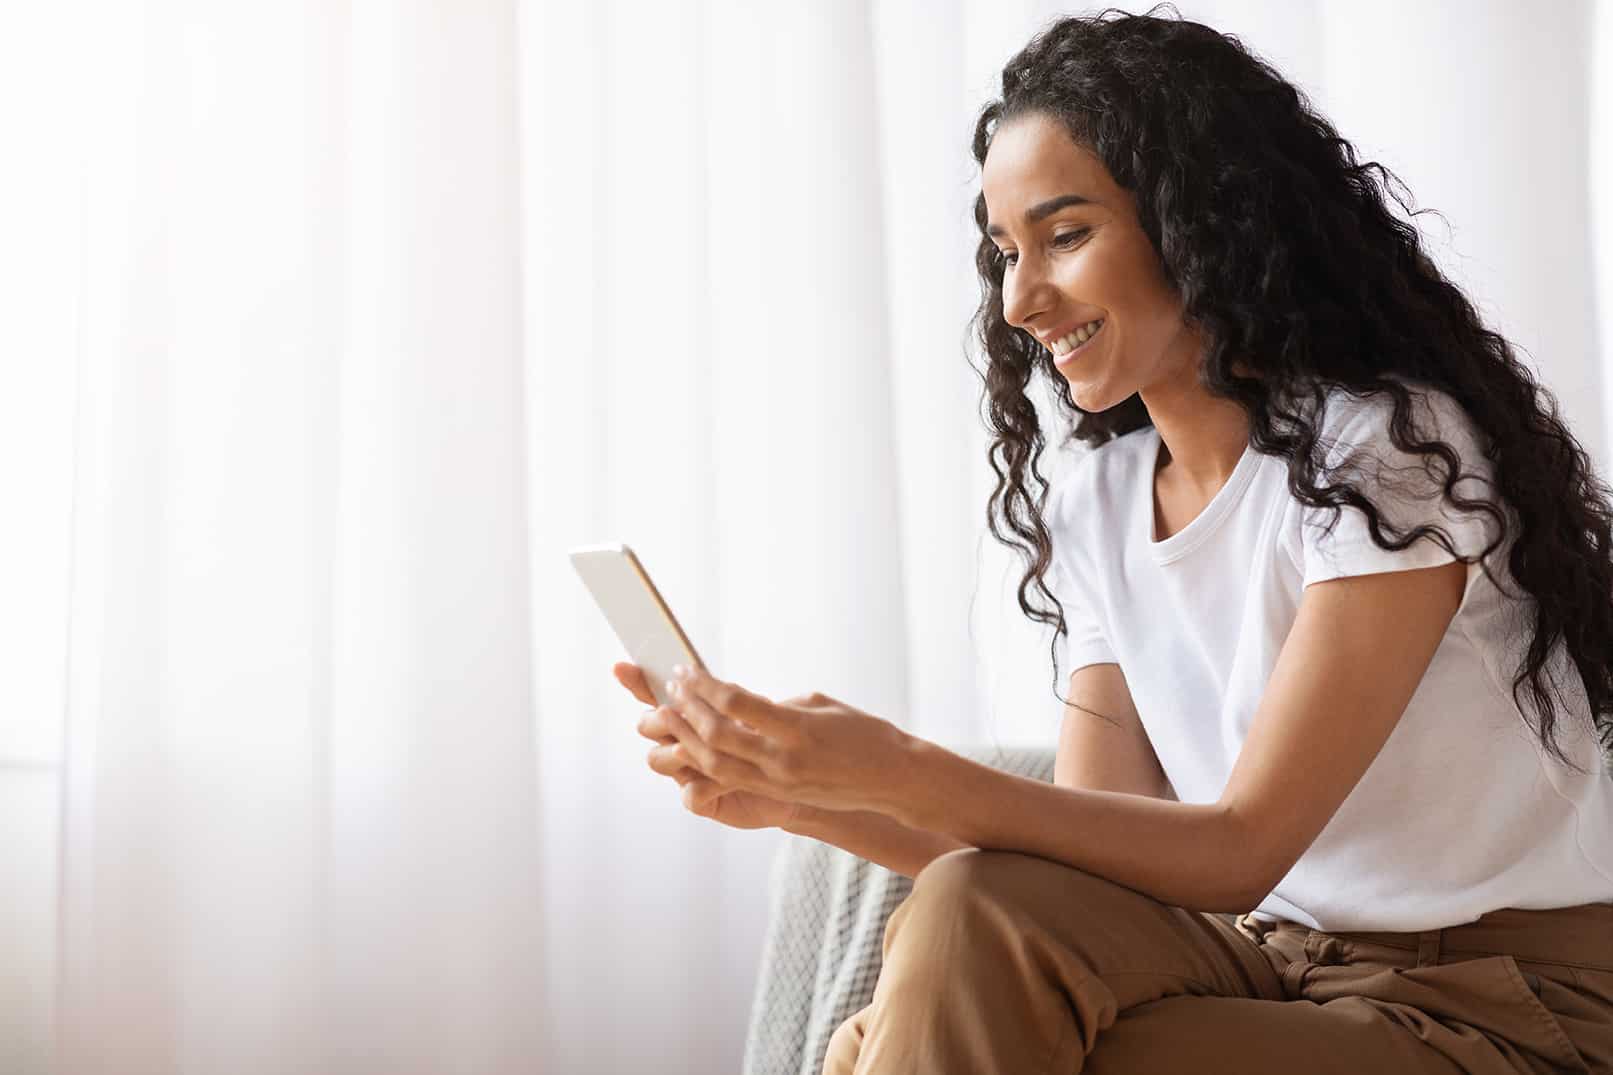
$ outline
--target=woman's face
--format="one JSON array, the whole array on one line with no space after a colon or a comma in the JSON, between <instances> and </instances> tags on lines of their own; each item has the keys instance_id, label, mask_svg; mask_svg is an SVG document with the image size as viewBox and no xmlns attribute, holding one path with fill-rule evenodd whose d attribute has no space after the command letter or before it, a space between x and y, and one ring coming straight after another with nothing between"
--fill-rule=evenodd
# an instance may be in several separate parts
<instances>
[{"instance_id":1,"label":"woman's face","mask_svg":"<svg viewBox=\"0 0 1613 1075\"><path fill-rule=\"evenodd\" d=\"M1196 382L1201 339L1184 325L1179 297L1165 283L1159 258L1137 222L1132 196L1117 186L1105 167L1089 150L1076 144L1061 124L1042 115L1030 115L998 127L988 152L982 180L990 236L1006 257L1002 289L1005 320L1035 336L1052 353L1069 385L1073 402L1087 413L1107 410L1141 390L1190 377ZM1071 332L1091 332L1095 323L1098 331L1066 358Z\"/></svg>"}]
</instances>

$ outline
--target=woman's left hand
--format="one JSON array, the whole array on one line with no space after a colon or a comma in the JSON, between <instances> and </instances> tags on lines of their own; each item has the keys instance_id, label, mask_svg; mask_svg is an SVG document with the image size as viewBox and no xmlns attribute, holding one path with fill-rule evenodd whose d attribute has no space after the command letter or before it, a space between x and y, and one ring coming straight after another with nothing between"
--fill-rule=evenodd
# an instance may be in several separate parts
<instances>
[{"instance_id":1,"label":"woman's left hand","mask_svg":"<svg viewBox=\"0 0 1613 1075\"><path fill-rule=\"evenodd\" d=\"M678 745L670 748L689 765L719 783L775 798L838 811L867 810L890 813L898 775L906 768L911 737L891 723L816 692L778 702L713 677L700 668L686 668L686 678L674 678L668 687L674 702L661 708Z\"/></svg>"}]
</instances>

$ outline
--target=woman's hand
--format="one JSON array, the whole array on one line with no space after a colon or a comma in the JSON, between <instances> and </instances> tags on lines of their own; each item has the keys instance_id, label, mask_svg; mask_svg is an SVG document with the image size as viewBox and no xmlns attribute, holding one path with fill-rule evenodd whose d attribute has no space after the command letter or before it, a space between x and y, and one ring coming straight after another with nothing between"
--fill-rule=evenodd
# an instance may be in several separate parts
<instances>
[{"instance_id":1,"label":"woman's hand","mask_svg":"<svg viewBox=\"0 0 1613 1075\"><path fill-rule=\"evenodd\" d=\"M668 689L674 701L662 710L667 731L678 741L676 746L661 748L678 764L692 767L719 784L774 799L835 811L869 810L893 815L892 794L910 765L912 738L891 723L819 693L776 702L690 666Z\"/></svg>"},{"instance_id":2,"label":"woman's hand","mask_svg":"<svg viewBox=\"0 0 1613 1075\"><path fill-rule=\"evenodd\" d=\"M657 707L642 716L637 727L640 734L662 745L649 751L648 760L651 770L674 778L682 789L683 804L692 813L738 829L781 828L796 820L801 809L801 803L782 801L725 786L689 767L677 752L677 740L670 732L666 719L666 710L659 706L638 665L619 661L612 670L616 678L638 700Z\"/></svg>"}]
</instances>

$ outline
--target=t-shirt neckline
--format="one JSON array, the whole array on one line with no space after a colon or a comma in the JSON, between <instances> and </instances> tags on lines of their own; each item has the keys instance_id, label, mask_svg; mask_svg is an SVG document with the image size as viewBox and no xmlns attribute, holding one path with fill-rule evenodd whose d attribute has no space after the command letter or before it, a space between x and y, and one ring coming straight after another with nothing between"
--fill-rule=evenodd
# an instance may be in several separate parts
<instances>
[{"instance_id":1,"label":"t-shirt neckline","mask_svg":"<svg viewBox=\"0 0 1613 1075\"><path fill-rule=\"evenodd\" d=\"M1137 526L1141 540L1158 564L1168 563L1189 553L1214 532L1232 510L1245 491L1256 467L1258 456L1252 445L1247 445L1232 474L1208 504L1182 529L1161 541L1154 541L1154 477L1163 441L1156 426L1149 426L1148 441L1144 447L1140 479L1141 485Z\"/></svg>"}]
</instances>

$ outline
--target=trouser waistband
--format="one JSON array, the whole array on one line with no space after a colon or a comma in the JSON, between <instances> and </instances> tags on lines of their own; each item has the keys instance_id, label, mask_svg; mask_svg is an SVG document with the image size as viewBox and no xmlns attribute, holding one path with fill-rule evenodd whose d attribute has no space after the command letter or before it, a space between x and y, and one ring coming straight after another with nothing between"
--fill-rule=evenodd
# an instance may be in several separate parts
<instances>
[{"instance_id":1,"label":"trouser waistband","mask_svg":"<svg viewBox=\"0 0 1613 1075\"><path fill-rule=\"evenodd\" d=\"M1269 923L1247 914L1239 917L1238 922L1261 938L1272 932L1297 933L1417 951L1420 964L1437 962L1441 953L1511 955L1522 960L1571 964L1613 971L1613 901L1550 909L1501 908L1487 913L1474 922L1425 931L1321 931L1284 919Z\"/></svg>"}]
</instances>

